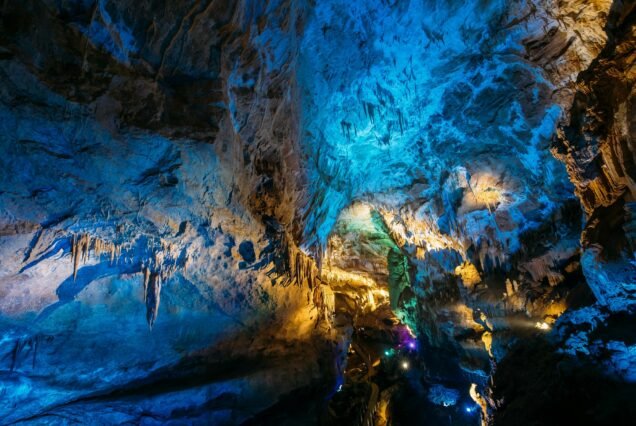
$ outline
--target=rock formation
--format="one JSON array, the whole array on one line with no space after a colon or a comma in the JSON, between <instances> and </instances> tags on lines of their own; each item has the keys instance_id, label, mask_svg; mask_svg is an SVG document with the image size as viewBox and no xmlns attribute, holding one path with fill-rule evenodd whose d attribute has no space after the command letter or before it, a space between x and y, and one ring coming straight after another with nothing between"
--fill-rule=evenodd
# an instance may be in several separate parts
<instances>
[{"instance_id":1,"label":"rock formation","mask_svg":"<svg viewBox=\"0 0 636 426\"><path fill-rule=\"evenodd\" d=\"M379 424L566 424L570 421L619 424L634 415L630 400L636 381L636 348L632 334L636 304L636 4L630 0L359 0L192 0L135 2L128 0L27 0L0 4L0 424Z\"/></svg>"}]
</instances>

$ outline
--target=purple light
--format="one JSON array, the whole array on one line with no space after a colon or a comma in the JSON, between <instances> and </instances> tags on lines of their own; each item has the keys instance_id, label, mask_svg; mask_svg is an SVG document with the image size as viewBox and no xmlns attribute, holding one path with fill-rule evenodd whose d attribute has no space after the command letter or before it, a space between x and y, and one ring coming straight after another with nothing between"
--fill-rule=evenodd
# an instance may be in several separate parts
<instances>
[{"instance_id":1,"label":"purple light","mask_svg":"<svg viewBox=\"0 0 636 426\"><path fill-rule=\"evenodd\" d=\"M410 342L409 341L408 346L411 349L415 349L416 345L415 346L415 342Z\"/></svg>"}]
</instances>

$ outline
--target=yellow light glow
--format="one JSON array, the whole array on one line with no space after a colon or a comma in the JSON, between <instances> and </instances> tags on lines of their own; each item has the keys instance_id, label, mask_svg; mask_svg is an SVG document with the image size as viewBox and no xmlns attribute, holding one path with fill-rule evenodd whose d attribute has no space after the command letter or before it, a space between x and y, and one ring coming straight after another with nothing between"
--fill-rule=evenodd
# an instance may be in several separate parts
<instances>
[{"instance_id":1,"label":"yellow light glow","mask_svg":"<svg viewBox=\"0 0 636 426\"><path fill-rule=\"evenodd\" d=\"M551 329L550 325L545 322L536 322L535 324L535 328L546 331Z\"/></svg>"},{"instance_id":2,"label":"yellow light glow","mask_svg":"<svg viewBox=\"0 0 636 426\"><path fill-rule=\"evenodd\" d=\"M401 364L402 369L407 370L409 367L409 363L407 361L403 361Z\"/></svg>"},{"instance_id":3,"label":"yellow light glow","mask_svg":"<svg viewBox=\"0 0 636 426\"><path fill-rule=\"evenodd\" d=\"M491 213L497 208L498 204L506 202L506 197L504 194L505 189L501 187L500 176L487 172L475 172L471 177L470 181L468 186L469 190L464 197L460 209L462 213L471 211L477 209L487 208Z\"/></svg>"},{"instance_id":4,"label":"yellow light glow","mask_svg":"<svg viewBox=\"0 0 636 426\"><path fill-rule=\"evenodd\" d=\"M477 384L472 383L469 390L469 395L473 401L481 407L482 413L481 422L482 426L485 426L487 423L487 419L486 421L488 415L487 410L487 402L483 396L478 392L477 388Z\"/></svg>"},{"instance_id":5,"label":"yellow light glow","mask_svg":"<svg viewBox=\"0 0 636 426\"><path fill-rule=\"evenodd\" d=\"M321 271L321 276L325 281L337 286L343 284L362 287L370 287L375 288L379 286L373 279L358 273L349 272L336 267L332 267L330 268L323 268Z\"/></svg>"},{"instance_id":6,"label":"yellow light glow","mask_svg":"<svg viewBox=\"0 0 636 426\"><path fill-rule=\"evenodd\" d=\"M376 289L373 291L377 294L375 295L379 295L385 298L387 298L389 297L389 293L388 290L382 289Z\"/></svg>"},{"instance_id":7,"label":"yellow light glow","mask_svg":"<svg viewBox=\"0 0 636 426\"><path fill-rule=\"evenodd\" d=\"M547 306L543 313L544 316L550 316L559 318L558 317L567 309L567 305L564 299L560 299L562 300L553 301Z\"/></svg>"},{"instance_id":8,"label":"yellow light glow","mask_svg":"<svg viewBox=\"0 0 636 426\"><path fill-rule=\"evenodd\" d=\"M494 357L494 356L492 352L492 339L493 341L492 333L486 331L482 334L481 339L490 357Z\"/></svg>"},{"instance_id":9,"label":"yellow light glow","mask_svg":"<svg viewBox=\"0 0 636 426\"><path fill-rule=\"evenodd\" d=\"M371 218L371 208L368 204L362 203L355 203L348 208L343 211L341 215L340 219L355 219L369 221Z\"/></svg>"},{"instance_id":10,"label":"yellow light glow","mask_svg":"<svg viewBox=\"0 0 636 426\"><path fill-rule=\"evenodd\" d=\"M473 310L465 304L457 304L452 307L452 311L453 311L459 316L458 320L461 325L472 328L476 332L484 332L484 327L480 324L476 322L473 317ZM481 318L485 323L484 318Z\"/></svg>"},{"instance_id":11,"label":"yellow light glow","mask_svg":"<svg viewBox=\"0 0 636 426\"><path fill-rule=\"evenodd\" d=\"M481 282L481 278L478 271L474 265L470 262L467 261L462 264L457 266L455 269L455 275L460 277L465 287L471 288L475 285Z\"/></svg>"},{"instance_id":12,"label":"yellow light glow","mask_svg":"<svg viewBox=\"0 0 636 426\"><path fill-rule=\"evenodd\" d=\"M433 220L431 216L423 212L418 212L412 213L406 212L399 215L390 210L381 208L377 210L382 216L397 244L402 246L407 242L417 247L416 254L418 258L423 258L427 251L447 249L454 249L461 253L465 252L463 245L457 237L445 234L440 231L436 221Z\"/></svg>"}]
</instances>

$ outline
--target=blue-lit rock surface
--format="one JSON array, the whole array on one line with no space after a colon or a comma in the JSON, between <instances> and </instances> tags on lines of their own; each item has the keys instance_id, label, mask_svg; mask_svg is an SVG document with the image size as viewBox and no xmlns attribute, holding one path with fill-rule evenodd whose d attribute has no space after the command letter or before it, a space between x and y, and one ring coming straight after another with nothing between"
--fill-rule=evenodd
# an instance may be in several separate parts
<instances>
[{"instance_id":1,"label":"blue-lit rock surface","mask_svg":"<svg viewBox=\"0 0 636 426\"><path fill-rule=\"evenodd\" d=\"M0 5L0 424L444 424L567 424L587 421L617 425L634 414L630 399L636 379L634 320L636 301L636 161L633 137L636 126L636 7L628 0L345 1L241 0L151 2L27 0Z\"/></svg>"}]
</instances>

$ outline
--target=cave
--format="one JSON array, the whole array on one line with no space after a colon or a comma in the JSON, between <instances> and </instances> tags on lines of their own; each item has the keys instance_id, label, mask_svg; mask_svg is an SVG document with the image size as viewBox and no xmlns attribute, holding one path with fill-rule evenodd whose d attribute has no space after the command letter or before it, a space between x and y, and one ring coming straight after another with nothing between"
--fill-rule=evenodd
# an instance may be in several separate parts
<instances>
[{"instance_id":1,"label":"cave","mask_svg":"<svg viewBox=\"0 0 636 426\"><path fill-rule=\"evenodd\" d=\"M148 425L405 426L636 425L636 1L620 0L6 0L0 6L0 425Z\"/></svg>"}]
</instances>

